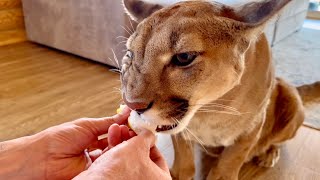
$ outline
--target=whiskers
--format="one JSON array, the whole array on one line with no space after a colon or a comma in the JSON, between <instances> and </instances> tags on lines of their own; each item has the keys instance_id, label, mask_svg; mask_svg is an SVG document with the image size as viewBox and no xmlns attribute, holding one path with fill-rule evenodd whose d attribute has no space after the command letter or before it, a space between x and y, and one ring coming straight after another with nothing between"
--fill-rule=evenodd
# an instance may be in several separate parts
<instances>
[{"instance_id":1,"label":"whiskers","mask_svg":"<svg viewBox=\"0 0 320 180\"><path fill-rule=\"evenodd\" d=\"M120 73L121 75L122 70L120 64L120 62L116 55L114 50L111 47L111 50L113 54L113 58L108 57L108 58L117 69L115 69L109 70L113 72ZM131 21L132 20L129 20L130 24L131 27L125 26L121 26L121 28L127 32L130 37L135 31L135 29ZM119 45L126 44L129 38L125 36L119 35L121 36L116 37L117 40L121 40L120 41L115 47L118 47ZM128 51L124 49L123 52Z\"/></svg>"},{"instance_id":2,"label":"whiskers","mask_svg":"<svg viewBox=\"0 0 320 180\"><path fill-rule=\"evenodd\" d=\"M109 90L109 94L114 93L112 94L122 95L121 89L117 87L113 87L112 89L114 90L110 91Z\"/></svg>"},{"instance_id":3,"label":"whiskers","mask_svg":"<svg viewBox=\"0 0 320 180\"><path fill-rule=\"evenodd\" d=\"M121 40L120 41L116 46L117 47L122 44L124 44L124 46L127 42L129 38L124 36L120 36L116 37L117 40Z\"/></svg>"},{"instance_id":4,"label":"whiskers","mask_svg":"<svg viewBox=\"0 0 320 180\"><path fill-rule=\"evenodd\" d=\"M113 59L109 57L108 58L113 64L117 69L119 69L120 72L121 70L120 71L121 68L120 67L119 60L116 55L113 49L111 48L112 53L113 55Z\"/></svg>"},{"instance_id":5,"label":"whiskers","mask_svg":"<svg viewBox=\"0 0 320 180\"><path fill-rule=\"evenodd\" d=\"M124 41L120 41L116 46L117 48L118 46L124 44L122 45L126 45L127 41L128 40L122 40ZM125 52L127 50L122 51Z\"/></svg>"},{"instance_id":6,"label":"whiskers","mask_svg":"<svg viewBox=\"0 0 320 180\"><path fill-rule=\"evenodd\" d=\"M206 150L207 154L208 152L204 145L204 142L200 139L187 127L185 127L185 130L187 131L182 131L182 137L183 135L184 139L187 139L188 144L191 150L192 149L193 149L192 141L189 135L191 135L196 141L197 142L198 142L205 152ZM179 125L180 124L179 120L175 119L177 118L172 117L172 119L175 123Z\"/></svg>"},{"instance_id":7,"label":"whiskers","mask_svg":"<svg viewBox=\"0 0 320 180\"><path fill-rule=\"evenodd\" d=\"M122 73L122 69L120 65L120 62L116 55L114 50L111 47L112 55L113 53L113 58L108 57L108 58L117 69L112 69L110 70L111 72ZM120 26L121 28L127 32L129 36L131 36L135 31L135 29L133 25L131 20L129 19L130 26ZM122 44L126 44L129 38L128 36L127 38L125 34L124 36L121 35L115 38L118 40L119 38L120 42L114 47L117 47ZM123 50L124 53L127 50Z\"/></svg>"},{"instance_id":8,"label":"whiskers","mask_svg":"<svg viewBox=\"0 0 320 180\"><path fill-rule=\"evenodd\" d=\"M192 106L201 106L198 110L197 112L208 113L216 113L232 115L236 116L240 116L247 113L245 113L240 112L238 109L237 109L231 106L226 105L214 102L210 103L204 104L196 104ZM220 100L223 101L233 101L231 100Z\"/></svg>"},{"instance_id":9,"label":"whiskers","mask_svg":"<svg viewBox=\"0 0 320 180\"><path fill-rule=\"evenodd\" d=\"M133 31L129 28L126 26L127 27L121 26L122 29L126 31L129 35L131 35L135 32Z\"/></svg>"},{"instance_id":10,"label":"whiskers","mask_svg":"<svg viewBox=\"0 0 320 180\"><path fill-rule=\"evenodd\" d=\"M113 72L119 74L121 73L121 70L117 69L109 69L110 72Z\"/></svg>"},{"instance_id":11,"label":"whiskers","mask_svg":"<svg viewBox=\"0 0 320 180\"><path fill-rule=\"evenodd\" d=\"M129 22L131 27L131 31L134 32L135 30L135 29L130 18L129 17ZM129 27L129 29L130 29L130 28Z\"/></svg>"},{"instance_id":12,"label":"whiskers","mask_svg":"<svg viewBox=\"0 0 320 180\"><path fill-rule=\"evenodd\" d=\"M132 35L135 31L135 29L130 19L129 20L130 26L129 27L127 26L122 26L121 24L121 28L126 31L129 35Z\"/></svg>"},{"instance_id":13,"label":"whiskers","mask_svg":"<svg viewBox=\"0 0 320 180\"><path fill-rule=\"evenodd\" d=\"M128 40L130 38L123 36L119 36L115 38L118 39Z\"/></svg>"}]
</instances>

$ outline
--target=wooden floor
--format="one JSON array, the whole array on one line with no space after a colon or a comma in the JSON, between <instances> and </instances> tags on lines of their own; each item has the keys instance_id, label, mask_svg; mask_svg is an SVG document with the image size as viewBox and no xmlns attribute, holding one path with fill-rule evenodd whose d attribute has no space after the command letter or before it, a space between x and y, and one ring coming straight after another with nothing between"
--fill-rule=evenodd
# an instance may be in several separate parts
<instances>
[{"instance_id":1,"label":"wooden floor","mask_svg":"<svg viewBox=\"0 0 320 180\"><path fill-rule=\"evenodd\" d=\"M0 141L14 138L35 133L48 127L78 118L83 117L99 117L113 114L119 105L121 97L118 89L120 84L118 74L110 72L108 67L74 56L51 50L44 47L29 43L21 43L19 44L0 47Z\"/></svg>"},{"instance_id":2,"label":"wooden floor","mask_svg":"<svg viewBox=\"0 0 320 180\"><path fill-rule=\"evenodd\" d=\"M113 114L121 101L119 92L117 89L120 84L118 75L109 71L109 67L41 46L29 43L21 43L8 46L0 47L0 141L6 140L32 134L51 126L82 117L96 117L107 116ZM240 179L289 180L320 180L320 132L303 126L294 140L288 142L283 148L280 162L275 168L267 169L259 168L251 164L245 166L241 172Z\"/></svg>"}]
</instances>

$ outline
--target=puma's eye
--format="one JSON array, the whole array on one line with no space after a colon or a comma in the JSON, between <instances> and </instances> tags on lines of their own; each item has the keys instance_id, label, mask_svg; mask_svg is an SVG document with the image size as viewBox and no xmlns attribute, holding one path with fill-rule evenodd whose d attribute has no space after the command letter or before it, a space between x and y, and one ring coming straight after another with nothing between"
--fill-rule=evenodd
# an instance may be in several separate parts
<instances>
[{"instance_id":1,"label":"puma's eye","mask_svg":"<svg viewBox=\"0 0 320 180\"><path fill-rule=\"evenodd\" d=\"M133 59L134 54L133 53L131 50L127 50L126 57L131 58L129 59Z\"/></svg>"},{"instance_id":2,"label":"puma's eye","mask_svg":"<svg viewBox=\"0 0 320 180\"><path fill-rule=\"evenodd\" d=\"M172 59L172 63L177 66L186 66L190 64L195 60L198 55L198 53L192 52L188 53L182 53L174 55Z\"/></svg>"}]
</instances>

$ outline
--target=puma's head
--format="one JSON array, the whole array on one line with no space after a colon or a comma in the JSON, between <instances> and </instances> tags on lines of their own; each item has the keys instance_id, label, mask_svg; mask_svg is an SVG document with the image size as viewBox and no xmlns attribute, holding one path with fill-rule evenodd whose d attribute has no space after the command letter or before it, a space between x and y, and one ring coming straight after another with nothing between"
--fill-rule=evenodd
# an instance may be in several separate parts
<instances>
[{"instance_id":1,"label":"puma's head","mask_svg":"<svg viewBox=\"0 0 320 180\"><path fill-rule=\"evenodd\" d=\"M158 126L157 131L165 133L177 133L184 130L195 113L201 106L217 99L229 91L240 82L244 69L245 52L261 33L265 23L291 0L271 0L264 2L246 4L236 9L217 3L202 1L191 1L181 2L167 7L138 0L123 0L127 13L140 24L127 42L127 53L123 59L123 63L121 76L123 99L129 107L137 111L143 120Z\"/></svg>"}]
</instances>

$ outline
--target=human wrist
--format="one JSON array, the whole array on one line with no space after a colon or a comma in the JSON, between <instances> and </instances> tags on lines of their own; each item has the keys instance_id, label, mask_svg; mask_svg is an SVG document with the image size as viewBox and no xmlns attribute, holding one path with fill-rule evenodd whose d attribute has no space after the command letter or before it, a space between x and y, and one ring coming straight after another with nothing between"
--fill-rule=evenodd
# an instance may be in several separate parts
<instances>
[{"instance_id":1,"label":"human wrist","mask_svg":"<svg viewBox=\"0 0 320 180\"><path fill-rule=\"evenodd\" d=\"M45 167L43 162L45 157L43 152L40 151L45 147L41 147L41 142L40 144L42 138L37 135L32 135L34 136L29 136L20 138L13 140L2 142L0 144L0 177L4 179L38 179L44 175L45 175Z\"/></svg>"}]
</instances>

